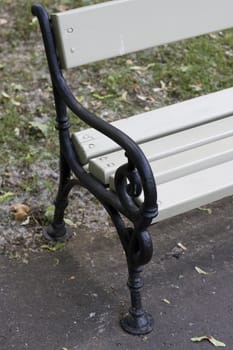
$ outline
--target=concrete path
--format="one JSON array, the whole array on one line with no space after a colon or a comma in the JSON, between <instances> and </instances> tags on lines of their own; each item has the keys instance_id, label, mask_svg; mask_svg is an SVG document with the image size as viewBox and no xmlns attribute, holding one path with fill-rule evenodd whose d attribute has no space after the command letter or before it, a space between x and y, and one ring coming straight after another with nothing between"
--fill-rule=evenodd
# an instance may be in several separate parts
<instances>
[{"instance_id":1,"label":"concrete path","mask_svg":"<svg viewBox=\"0 0 233 350\"><path fill-rule=\"evenodd\" d=\"M233 350L233 230L232 197L211 206L209 211L203 210L196 210L152 227L152 231L155 253L152 261L144 272L144 307L153 314L155 321L155 329L150 335L140 337L128 335L121 330L118 322L119 316L128 310L128 291L126 285L126 271L125 258L114 230L105 235L100 232L90 232L81 226L74 238L61 250L54 253L45 251L31 255L28 264L11 261L5 257L0 256L0 350L107 350L111 349L120 350L206 350L215 348L207 341L193 343L190 338L199 336L210 335L226 344L226 349ZM185 252L176 248L179 242L188 248ZM199 274L194 267L198 267L209 274Z\"/></svg>"}]
</instances>

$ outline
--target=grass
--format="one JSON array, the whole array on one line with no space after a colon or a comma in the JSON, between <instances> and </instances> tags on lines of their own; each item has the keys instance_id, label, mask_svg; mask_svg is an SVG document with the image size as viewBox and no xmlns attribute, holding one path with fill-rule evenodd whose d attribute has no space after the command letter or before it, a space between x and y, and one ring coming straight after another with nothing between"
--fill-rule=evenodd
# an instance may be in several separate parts
<instances>
[{"instance_id":1,"label":"grass","mask_svg":"<svg viewBox=\"0 0 233 350\"><path fill-rule=\"evenodd\" d=\"M201 37L114 59L107 62L104 61L66 73L79 99L96 113L108 119L117 118L117 114L125 116L177 101L186 99L206 93L232 86L233 50L233 31L230 30ZM0 130L1 146L8 152L14 153L17 159L30 152L28 145L52 143L44 139L44 135L30 127L29 122L36 118L48 124L50 139L56 137L53 131L54 115L52 108L52 94L44 54L41 45L41 40L38 25L33 19L30 10L33 1L25 0L24 6L19 6L17 1L2 0L0 17L6 19L7 24L2 26L0 41L2 45L0 51L1 56L7 57L0 66L3 84L0 99L0 117L1 123ZM43 0L44 4L50 11L54 11L92 4L100 1L75 0L71 1L67 0L59 1ZM77 129L84 124L73 118L73 123ZM33 89L36 102L31 100L31 93ZM39 90L43 87L43 91Z\"/></svg>"}]
</instances>

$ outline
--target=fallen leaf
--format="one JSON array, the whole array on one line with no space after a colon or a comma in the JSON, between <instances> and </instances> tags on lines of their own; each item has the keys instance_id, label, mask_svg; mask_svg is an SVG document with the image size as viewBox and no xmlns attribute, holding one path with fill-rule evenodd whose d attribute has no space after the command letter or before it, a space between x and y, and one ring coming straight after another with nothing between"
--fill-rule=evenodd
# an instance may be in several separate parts
<instances>
[{"instance_id":1,"label":"fallen leaf","mask_svg":"<svg viewBox=\"0 0 233 350\"><path fill-rule=\"evenodd\" d=\"M21 224L21 226L25 226L29 224L30 222L30 216L28 216L25 221L24 220Z\"/></svg>"},{"instance_id":2,"label":"fallen leaf","mask_svg":"<svg viewBox=\"0 0 233 350\"><path fill-rule=\"evenodd\" d=\"M24 90L24 88L21 84L13 83L11 85L16 92L20 92Z\"/></svg>"},{"instance_id":3,"label":"fallen leaf","mask_svg":"<svg viewBox=\"0 0 233 350\"><path fill-rule=\"evenodd\" d=\"M133 61L129 59L127 59L126 62L127 65L132 65L133 63Z\"/></svg>"},{"instance_id":4,"label":"fallen leaf","mask_svg":"<svg viewBox=\"0 0 233 350\"><path fill-rule=\"evenodd\" d=\"M198 84L192 84L188 85L191 86L189 87L193 89L192 90L197 92L202 91L203 87L204 86L200 83Z\"/></svg>"},{"instance_id":5,"label":"fallen leaf","mask_svg":"<svg viewBox=\"0 0 233 350\"><path fill-rule=\"evenodd\" d=\"M4 18L0 18L0 25L4 25L8 23L8 21Z\"/></svg>"},{"instance_id":6,"label":"fallen leaf","mask_svg":"<svg viewBox=\"0 0 233 350\"><path fill-rule=\"evenodd\" d=\"M20 102L15 100L14 98L4 91L1 92L3 93L1 93L4 98L10 100L11 103L16 106L20 106L21 104Z\"/></svg>"},{"instance_id":7,"label":"fallen leaf","mask_svg":"<svg viewBox=\"0 0 233 350\"><path fill-rule=\"evenodd\" d=\"M199 342L204 340L208 340L211 344L217 347L226 347L226 345L222 342L218 340L217 341L214 337L210 336L200 336L202 337L197 337L191 338L191 341L195 342Z\"/></svg>"},{"instance_id":8,"label":"fallen leaf","mask_svg":"<svg viewBox=\"0 0 233 350\"><path fill-rule=\"evenodd\" d=\"M53 266L55 266L59 265L60 262L58 258L56 258L55 257Z\"/></svg>"},{"instance_id":9,"label":"fallen leaf","mask_svg":"<svg viewBox=\"0 0 233 350\"><path fill-rule=\"evenodd\" d=\"M131 65L130 70L139 71L141 71L145 69L144 67L138 66L132 66Z\"/></svg>"},{"instance_id":10,"label":"fallen leaf","mask_svg":"<svg viewBox=\"0 0 233 350\"><path fill-rule=\"evenodd\" d=\"M199 274L208 275L208 273L200 268L196 266L195 265L195 269Z\"/></svg>"},{"instance_id":11,"label":"fallen leaf","mask_svg":"<svg viewBox=\"0 0 233 350\"><path fill-rule=\"evenodd\" d=\"M211 208L199 207L198 209L201 211L206 211L210 216L212 213L212 212Z\"/></svg>"},{"instance_id":12,"label":"fallen leaf","mask_svg":"<svg viewBox=\"0 0 233 350\"><path fill-rule=\"evenodd\" d=\"M1 91L3 92L1 93L4 98L9 99L12 97L7 93L5 91Z\"/></svg>"},{"instance_id":13,"label":"fallen leaf","mask_svg":"<svg viewBox=\"0 0 233 350\"><path fill-rule=\"evenodd\" d=\"M46 244L40 246L42 247L39 248L43 249L46 249L52 252L55 252L60 249L64 247L65 245L65 243L59 242L54 245L50 245Z\"/></svg>"},{"instance_id":14,"label":"fallen leaf","mask_svg":"<svg viewBox=\"0 0 233 350\"><path fill-rule=\"evenodd\" d=\"M63 12L67 10L68 8L68 6L63 4L60 5L59 4L57 8L59 12Z\"/></svg>"},{"instance_id":15,"label":"fallen leaf","mask_svg":"<svg viewBox=\"0 0 233 350\"><path fill-rule=\"evenodd\" d=\"M151 68L155 66L155 63L151 63L146 66L132 66L131 65L130 70L139 71L146 71Z\"/></svg>"},{"instance_id":16,"label":"fallen leaf","mask_svg":"<svg viewBox=\"0 0 233 350\"><path fill-rule=\"evenodd\" d=\"M34 26L37 25L38 20L37 17L33 17L30 23L29 24L30 26Z\"/></svg>"},{"instance_id":17,"label":"fallen leaf","mask_svg":"<svg viewBox=\"0 0 233 350\"><path fill-rule=\"evenodd\" d=\"M93 96L94 97L99 100L103 100L106 99L111 98L114 96L112 94L104 95L100 95L96 93L94 93Z\"/></svg>"},{"instance_id":18,"label":"fallen leaf","mask_svg":"<svg viewBox=\"0 0 233 350\"><path fill-rule=\"evenodd\" d=\"M52 222L54 214L55 208L55 206L53 205L49 205L46 210L45 214L46 220L47 218L48 222Z\"/></svg>"},{"instance_id":19,"label":"fallen leaf","mask_svg":"<svg viewBox=\"0 0 233 350\"><path fill-rule=\"evenodd\" d=\"M76 228L77 228L77 224L73 222L69 219L64 219L65 223L71 227Z\"/></svg>"},{"instance_id":20,"label":"fallen leaf","mask_svg":"<svg viewBox=\"0 0 233 350\"><path fill-rule=\"evenodd\" d=\"M43 122L33 121L29 123L32 128L35 129L39 130L46 138L48 135L48 124Z\"/></svg>"},{"instance_id":21,"label":"fallen leaf","mask_svg":"<svg viewBox=\"0 0 233 350\"><path fill-rule=\"evenodd\" d=\"M177 245L178 247L185 251L188 249L180 242L178 242Z\"/></svg>"},{"instance_id":22,"label":"fallen leaf","mask_svg":"<svg viewBox=\"0 0 233 350\"><path fill-rule=\"evenodd\" d=\"M10 100L12 104L16 106L20 106L22 104L20 102L15 100L16 99L11 98Z\"/></svg>"},{"instance_id":23,"label":"fallen leaf","mask_svg":"<svg viewBox=\"0 0 233 350\"><path fill-rule=\"evenodd\" d=\"M7 201L13 198L15 194L12 192L7 192L2 195L0 195L0 203L6 202Z\"/></svg>"},{"instance_id":24,"label":"fallen leaf","mask_svg":"<svg viewBox=\"0 0 233 350\"><path fill-rule=\"evenodd\" d=\"M208 34L211 39L216 39L217 38L217 34L215 33L211 33L209 34Z\"/></svg>"},{"instance_id":25,"label":"fallen leaf","mask_svg":"<svg viewBox=\"0 0 233 350\"><path fill-rule=\"evenodd\" d=\"M181 65L180 68L181 72L185 73L185 72L189 71L192 67L191 65L185 66L187 65Z\"/></svg>"},{"instance_id":26,"label":"fallen leaf","mask_svg":"<svg viewBox=\"0 0 233 350\"><path fill-rule=\"evenodd\" d=\"M120 99L120 100L124 102L128 102L127 97L128 94L127 91L124 91L121 96Z\"/></svg>"},{"instance_id":27,"label":"fallen leaf","mask_svg":"<svg viewBox=\"0 0 233 350\"><path fill-rule=\"evenodd\" d=\"M17 220L22 220L26 219L30 210L30 209L27 205L19 203L20 204L15 204L10 207L10 209L13 213L14 211L14 218Z\"/></svg>"},{"instance_id":28,"label":"fallen leaf","mask_svg":"<svg viewBox=\"0 0 233 350\"><path fill-rule=\"evenodd\" d=\"M144 102L147 101L147 97L143 95L137 94L136 96L139 100Z\"/></svg>"},{"instance_id":29,"label":"fallen leaf","mask_svg":"<svg viewBox=\"0 0 233 350\"><path fill-rule=\"evenodd\" d=\"M162 80L160 80L161 90L166 90L167 88L166 83Z\"/></svg>"},{"instance_id":30,"label":"fallen leaf","mask_svg":"<svg viewBox=\"0 0 233 350\"><path fill-rule=\"evenodd\" d=\"M171 302L167 299L162 299L163 302L167 304L171 304Z\"/></svg>"},{"instance_id":31,"label":"fallen leaf","mask_svg":"<svg viewBox=\"0 0 233 350\"><path fill-rule=\"evenodd\" d=\"M14 130L15 135L18 137L20 136L20 130L17 126Z\"/></svg>"}]
</instances>

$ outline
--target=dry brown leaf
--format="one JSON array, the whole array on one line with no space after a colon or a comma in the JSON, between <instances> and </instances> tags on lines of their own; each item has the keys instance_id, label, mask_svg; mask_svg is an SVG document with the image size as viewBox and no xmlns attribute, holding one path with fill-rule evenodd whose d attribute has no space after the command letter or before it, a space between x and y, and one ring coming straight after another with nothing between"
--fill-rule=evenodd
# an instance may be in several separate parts
<instances>
[{"instance_id":1,"label":"dry brown leaf","mask_svg":"<svg viewBox=\"0 0 233 350\"><path fill-rule=\"evenodd\" d=\"M30 210L30 209L27 205L19 203L17 204L13 204L10 209L14 214L14 218L17 220L22 220L26 219Z\"/></svg>"}]
</instances>

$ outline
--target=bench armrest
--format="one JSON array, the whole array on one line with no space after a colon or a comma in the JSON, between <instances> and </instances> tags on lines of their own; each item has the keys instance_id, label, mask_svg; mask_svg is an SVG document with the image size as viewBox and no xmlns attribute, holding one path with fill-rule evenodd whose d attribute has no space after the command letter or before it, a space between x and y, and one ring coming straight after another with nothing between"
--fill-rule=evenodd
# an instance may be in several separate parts
<instances>
[{"instance_id":1,"label":"bench armrest","mask_svg":"<svg viewBox=\"0 0 233 350\"><path fill-rule=\"evenodd\" d=\"M118 144L124 149L128 158L128 163L120 167L116 173L116 191L122 205L128 213L128 217L143 217L146 222L145 227L157 214L157 194L155 180L149 163L141 149L131 138L115 127L97 117L78 102L72 93L65 80L60 69L57 54L56 46L50 20L47 12L42 5L37 4L32 7L32 13L38 18L40 25L49 67L53 86L58 119L58 125L60 122L60 128L69 128L68 119L65 112L67 107L77 116L87 124L105 135ZM139 209L134 199L143 191L144 195L144 202ZM68 145L70 150L71 144Z\"/></svg>"}]
</instances>

